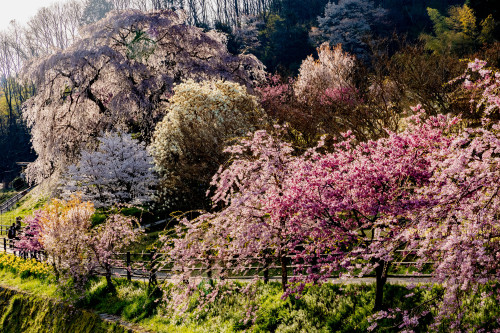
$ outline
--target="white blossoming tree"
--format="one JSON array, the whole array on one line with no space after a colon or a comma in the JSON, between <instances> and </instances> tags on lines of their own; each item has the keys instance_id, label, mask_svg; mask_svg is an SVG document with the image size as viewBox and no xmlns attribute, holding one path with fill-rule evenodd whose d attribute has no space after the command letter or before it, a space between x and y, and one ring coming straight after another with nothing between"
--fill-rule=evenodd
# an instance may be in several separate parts
<instances>
[{"instance_id":1,"label":"white blossoming tree","mask_svg":"<svg viewBox=\"0 0 500 333\"><path fill-rule=\"evenodd\" d=\"M157 179L153 169L153 160L143 144L132 138L129 134L119 133L108 133L98 139L99 144L97 150L83 150L79 163L71 165L63 178L66 183L63 187L63 196L68 197L75 192L82 192L82 199L94 202L95 206L108 206L118 203L143 204L149 200L152 194L152 188L156 183Z\"/></svg>"},{"instance_id":2,"label":"white blossoming tree","mask_svg":"<svg viewBox=\"0 0 500 333\"><path fill-rule=\"evenodd\" d=\"M319 27L311 31L310 37L321 42L327 41L334 45L342 44L343 49L362 57L365 55L367 46L363 39L370 35L375 24L380 23L386 12L384 9L375 7L374 1L368 0L340 0L338 3L330 2L325 6L324 16L318 17L318 21Z\"/></svg>"},{"instance_id":3,"label":"white blossoming tree","mask_svg":"<svg viewBox=\"0 0 500 333\"><path fill-rule=\"evenodd\" d=\"M325 42L317 48L318 56L318 61L311 55L306 58L302 63L299 69L299 74L295 83L294 92L297 98L303 102L315 103L328 100L335 96L342 97L354 88L351 79L355 64L355 57L346 52L342 52L341 44L330 48L329 44Z\"/></svg>"},{"instance_id":4,"label":"white blossoming tree","mask_svg":"<svg viewBox=\"0 0 500 333\"><path fill-rule=\"evenodd\" d=\"M189 80L174 87L174 92L167 114L161 122L157 125L151 146L151 151L158 170L161 175L162 201L170 208L179 208L188 202L190 207L199 206L205 198L205 193L213 175L224 161L223 148L230 139L244 135L255 127L261 115L256 98L248 93L244 87L236 83L219 80L198 83Z\"/></svg>"}]
</instances>

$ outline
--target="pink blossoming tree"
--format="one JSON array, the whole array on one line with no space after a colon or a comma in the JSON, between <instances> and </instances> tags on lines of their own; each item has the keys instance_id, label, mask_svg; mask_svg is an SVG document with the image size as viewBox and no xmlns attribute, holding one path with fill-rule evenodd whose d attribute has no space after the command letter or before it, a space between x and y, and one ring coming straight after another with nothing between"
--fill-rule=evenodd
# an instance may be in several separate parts
<instances>
[{"instance_id":1,"label":"pink blossoming tree","mask_svg":"<svg viewBox=\"0 0 500 333\"><path fill-rule=\"evenodd\" d=\"M500 289L498 282L500 275L500 224L499 220L500 202L500 124L493 124L489 130L484 128L465 131L451 142L449 153L444 156L437 152L434 161L437 170L427 187L421 189L422 196L429 199L432 203L427 208L416 210L411 224L401 236L401 240L407 242L406 250L416 252L419 263L434 262L433 273L434 280L444 286L444 295L439 299L435 321L435 328L447 319L453 331L462 331L470 329L478 329L482 327L471 327L463 315L468 311L473 311L468 300L470 295L478 292L481 286L490 285L491 296L499 303ZM483 298L489 296L484 293Z\"/></svg>"},{"instance_id":2,"label":"pink blossoming tree","mask_svg":"<svg viewBox=\"0 0 500 333\"><path fill-rule=\"evenodd\" d=\"M108 290L112 293L116 293L116 289L111 279L112 273L112 266L118 263L118 253L130 246L133 242L137 241L142 233L142 229L138 228L134 223L135 221L130 218L115 214L109 217L106 222L92 229L89 241L89 248L90 248L97 266L104 270L104 275L106 279Z\"/></svg>"},{"instance_id":3,"label":"pink blossoming tree","mask_svg":"<svg viewBox=\"0 0 500 333\"><path fill-rule=\"evenodd\" d=\"M277 75L269 77L267 83L258 89L264 110L281 124L285 123L289 124L288 134L295 142L308 147L313 147L322 134L337 136L349 130L353 132L359 140L375 139L386 136L386 129L397 130L400 117L398 102L399 97L393 94L395 86L389 81L382 84L379 76L365 72L353 55L343 51L340 45L332 47L325 43L317 48L318 60L311 56L307 57L302 63L297 77L286 81Z\"/></svg>"},{"instance_id":4,"label":"pink blossoming tree","mask_svg":"<svg viewBox=\"0 0 500 333\"><path fill-rule=\"evenodd\" d=\"M102 224L92 229L91 217L95 210L91 202L82 201L80 197L72 196L69 201L53 199L32 218L37 220L40 225L38 239L52 265L57 279L64 286L68 278L72 279L78 291L82 291L87 279L96 274L98 267L102 269L106 278L109 290L114 293L115 289L111 279L111 267L116 261L118 252L122 251L138 238L142 233L141 229L135 228L133 219L117 215L112 215Z\"/></svg>"},{"instance_id":5,"label":"pink blossoming tree","mask_svg":"<svg viewBox=\"0 0 500 333\"><path fill-rule=\"evenodd\" d=\"M427 186L419 190L420 194L432 203L428 206L414 211L412 222L401 236L401 240L407 244L406 250L416 252L420 263L434 261L433 278L444 287L444 294L437 299L434 330L446 323L452 331L479 330L491 331L500 324L499 322L477 327L467 319L466 313L475 311L469 297L482 290L481 298L484 302L488 296L499 306L500 298L500 286L498 282L500 275L500 223L499 219L500 203L500 123L488 120L486 117L496 118L500 107L498 81L500 74L485 67L486 63L477 59L469 64L469 71L464 77L464 88L473 96L472 105L483 116L481 128L466 129L454 137L450 144L435 152L432 160L435 171ZM410 328L418 322L409 320L404 324ZM474 78L473 72L480 74ZM419 314L415 312L414 317L418 318Z\"/></svg>"},{"instance_id":6,"label":"pink blossoming tree","mask_svg":"<svg viewBox=\"0 0 500 333\"><path fill-rule=\"evenodd\" d=\"M38 251L43 250L43 246L40 242L40 234L41 228L40 223L41 215L43 214L41 210L36 210L33 216L27 216L23 221L26 225L23 230L21 234L20 238L18 242L16 242L16 246L22 250L27 251Z\"/></svg>"},{"instance_id":7,"label":"pink blossoming tree","mask_svg":"<svg viewBox=\"0 0 500 333\"><path fill-rule=\"evenodd\" d=\"M291 146L263 131L258 131L249 139L226 150L234 155L232 164L214 177L214 204L224 207L220 212L201 216L193 221L184 221L184 237L173 241L174 247L168 249L170 257L178 263L177 269L188 275L200 260L223 277L228 270L245 271L258 256L264 265L269 257L280 262L283 288L286 294L301 293L306 283L318 283L336 274L349 275L356 270L360 277L374 270L377 278L376 310L382 307L383 288L390 263L397 259L396 251L401 243L393 241L406 227L412 211L428 204L428 200L417 195L417 190L428 183L434 167L430 159L435 151L448 144L449 140L443 133L455 122L443 116L422 120L419 114L403 133L389 133L388 138L358 144L348 132L345 139L337 143L332 153L320 153L321 145L296 157ZM291 262L295 267L295 277L288 282L288 270Z\"/></svg>"}]
</instances>

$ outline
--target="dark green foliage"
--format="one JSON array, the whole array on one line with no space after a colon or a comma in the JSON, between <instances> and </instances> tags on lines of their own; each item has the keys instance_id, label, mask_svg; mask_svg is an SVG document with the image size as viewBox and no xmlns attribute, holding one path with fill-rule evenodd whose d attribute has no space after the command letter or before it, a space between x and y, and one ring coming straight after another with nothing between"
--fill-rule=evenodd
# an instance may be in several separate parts
<instances>
[{"instance_id":1,"label":"dark green foliage","mask_svg":"<svg viewBox=\"0 0 500 333\"><path fill-rule=\"evenodd\" d=\"M24 179L20 177L17 177L12 180L12 181L9 185L11 186L9 187L15 190L18 191L22 189L27 186L27 184Z\"/></svg>"},{"instance_id":2,"label":"dark green foliage","mask_svg":"<svg viewBox=\"0 0 500 333\"><path fill-rule=\"evenodd\" d=\"M302 61L307 55L316 53L309 41L309 32L313 26L318 26L317 17L324 14L324 9L328 1L324 0L313 0L309 1L297 0L275 0L270 8L270 12L262 13L263 23L259 28L260 47L255 50L251 50L267 67L267 71L272 73L277 71L286 75L295 74ZM434 8L445 14L450 6L462 6L465 0L374 0L375 5L388 11L384 21L372 28L374 38L388 36L394 33L400 36L406 35L409 42L416 42L422 33L432 33L433 25L427 13L427 7ZM498 17L500 2L493 0L467 0L473 9L481 7L481 12L478 11L478 24L491 13L498 23ZM241 47L230 33L231 29L218 22L215 29L229 34L228 47L233 53ZM485 5L481 5L484 1Z\"/></svg>"},{"instance_id":3,"label":"dark green foliage","mask_svg":"<svg viewBox=\"0 0 500 333\"><path fill-rule=\"evenodd\" d=\"M146 224L151 223L156 221L157 219L151 212L146 209L142 207L129 207L125 208L122 208L120 211L121 215L128 216L136 218L139 223L142 224Z\"/></svg>"},{"instance_id":4,"label":"dark green foliage","mask_svg":"<svg viewBox=\"0 0 500 333\"><path fill-rule=\"evenodd\" d=\"M497 23L494 35L495 39L500 40L500 1L496 0L467 0L466 3L468 5L473 9L476 15L479 23L480 22L485 19L491 14L493 18Z\"/></svg>"},{"instance_id":5,"label":"dark green foliage","mask_svg":"<svg viewBox=\"0 0 500 333\"><path fill-rule=\"evenodd\" d=\"M301 63L307 56L315 52L315 50L309 42L309 26L304 24L294 24L278 15L271 15L268 19L263 29L259 33L259 39L262 46L256 51L256 55L266 66L268 72L274 72L278 71L285 74L296 74Z\"/></svg>"},{"instance_id":6,"label":"dark green foliage","mask_svg":"<svg viewBox=\"0 0 500 333\"><path fill-rule=\"evenodd\" d=\"M100 224L104 223L107 218L107 216L108 215L97 212L95 212L91 217L91 221L92 227L94 227Z\"/></svg>"},{"instance_id":7,"label":"dark green foliage","mask_svg":"<svg viewBox=\"0 0 500 333\"><path fill-rule=\"evenodd\" d=\"M276 13L285 19L287 23L291 25L302 24L307 24L314 20L323 12L324 8L329 1L327 0L311 0L307 1L301 0L281 0L279 7L276 8Z\"/></svg>"},{"instance_id":8,"label":"dark green foliage","mask_svg":"<svg viewBox=\"0 0 500 333\"><path fill-rule=\"evenodd\" d=\"M131 217L135 218L138 223L142 224L146 224L154 222L160 219L154 215L148 210L142 207L134 207L129 207L121 208L111 207L110 209L102 208L97 209L95 213L91 217L92 227L96 226L103 223L110 215L115 214L120 214L124 216Z\"/></svg>"},{"instance_id":9,"label":"dark green foliage","mask_svg":"<svg viewBox=\"0 0 500 333\"><path fill-rule=\"evenodd\" d=\"M418 39L419 35L423 32L430 32L432 28L431 22L427 14L427 7L435 8L445 13L449 6L456 5L463 5L464 0L374 0L375 4L389 10L388 17L389 25L391 26L393 31L399 34L407 34L409 39L414 41Z\"/></svg>"},{"instance_id":10,"label":"dark green foliage","mask_svg":"<svg viewBox=\"0 0 500 333\"><path fill-rule=\"evenodd\" d=\"M7 183L13 180L22 170L22 166L17 162L29 162L34 161L35 157L30 140L31 136L21 116L21 106L34 92L34 88L21 85L15 78L6 78L4 77L0 79L0 156L3 156L0 160L0 180Z\"/></svg>"},{"instance_id":11,"label":"dark green foliage","mask_svg":"<svg viewBox=\"0 0 500 333\"><path fill-rule=\"evenodd\" d=\"M214 25L215 30L226 34L227 36L227 48L230 53L234 55L235 55L239 54L242 47L241 43L239 43L232 32L232 31L231 27L227 24L219 21L216 21Z\"/></svg>"}]
</instances>

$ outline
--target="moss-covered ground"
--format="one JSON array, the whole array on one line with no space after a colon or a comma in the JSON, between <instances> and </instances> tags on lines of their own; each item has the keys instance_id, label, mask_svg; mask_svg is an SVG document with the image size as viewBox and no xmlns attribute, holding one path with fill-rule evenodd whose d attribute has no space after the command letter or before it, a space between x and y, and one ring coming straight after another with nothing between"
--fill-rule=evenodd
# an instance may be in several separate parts
<instances>
[{"instance_id":1,"label":"moss-covered ground","mask_svg":"<svg viewBox=\"0 0 500 333\"><path fill-rule=\"evenodd\" d=\"M94 312L78 309L70 305L49 298L24 293L13 290L0 287L0 332L48 333L68 332L91 333L119 333L129 331L117 324L104 321Z\"/></svg>"}]
</instances>

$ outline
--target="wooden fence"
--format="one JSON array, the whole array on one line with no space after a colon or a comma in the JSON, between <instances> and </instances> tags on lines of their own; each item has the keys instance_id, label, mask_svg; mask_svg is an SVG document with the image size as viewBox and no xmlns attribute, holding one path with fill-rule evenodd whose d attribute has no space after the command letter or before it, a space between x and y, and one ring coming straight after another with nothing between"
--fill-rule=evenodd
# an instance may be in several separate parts
<instances>
[{"instance_id":1,"label":"wooden fence","mask_svg":"<svg viewBox=\"0 0 500 333\"><path fill-rule=\"evenodd\" d=\"M116 254L118 255L113 259L112 271L113 275L123 277L130 281L131 279L149 281L149 283L155 283L159 280L164 280L170 278L175 272L173 270L173 262L165 261L162 257L162 253L146 252L141 253L125 252ZM257 275L266 282L272 279L281 279L281 267L275 258L268 258L266 263L263 265L263 258L255 257L251 262L250 266L244 267L245 272L238 272L232 271L226 267L222 268L226 273L228 279L236 279L240 280L249 279L253 279ZM15 247L13 243L4 238L2 248L4 252L8 252L24 258L33 258L40 261L49 260L43 251L22 251ZM214 264L211 268L202 264L207 262L200 259L198 265L188 268L191 272L191 276L211 278L214 271L220 271L221 267ZM411 274L389 274L388 277L407 278L414 278L418 277L427 278L431 276L427 274L419 274L418 276ZM288 278L294 277L294 270L299 266L288 264ZM408 266L413 265L416 263L408 260L403 262L397 262L397 265ZM98 275L104 275L103 270L97 270ZM311 267L311 265L300 265L303 268ZM432 261L425 264L432 265Z\"/></svg>"},{"instance_id":2,"label":"wooden fence","mask_svg":"<svg viewBox=\"0 0 500 333\"><path fill-rule=\"evenodd\" d=\"M7 235L8 231L8 230L12 224L6 224L8 225L2 224L0 224L0 235Z\"/></svg>"}]
</instances>

